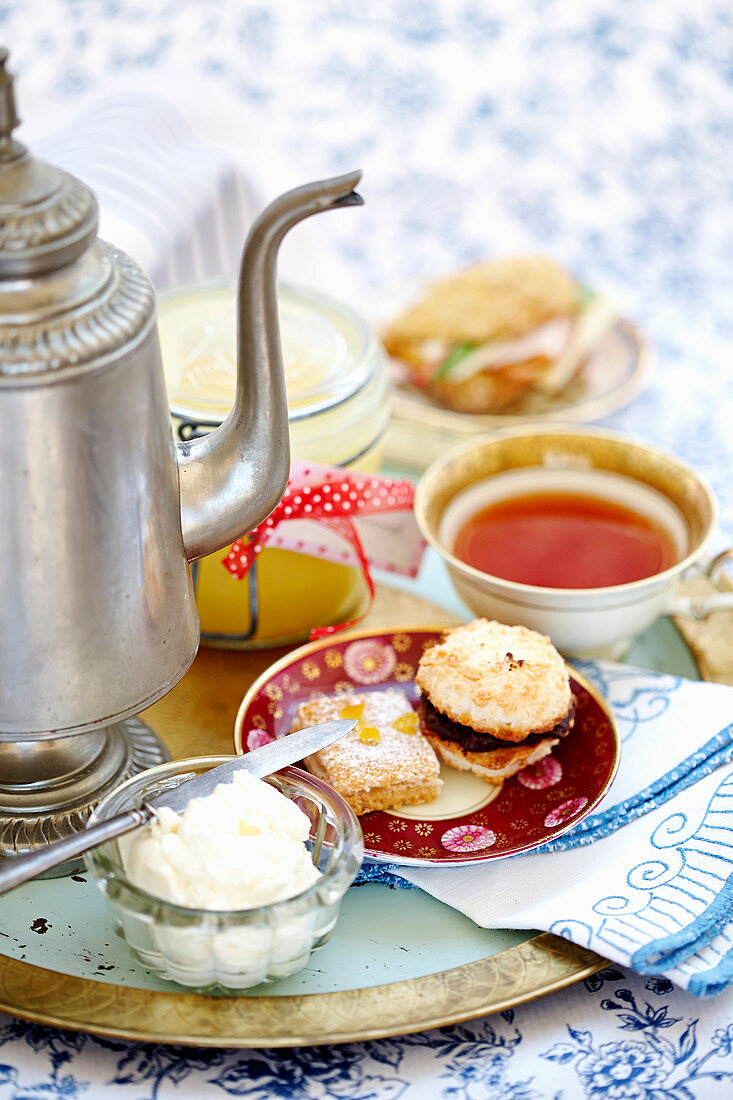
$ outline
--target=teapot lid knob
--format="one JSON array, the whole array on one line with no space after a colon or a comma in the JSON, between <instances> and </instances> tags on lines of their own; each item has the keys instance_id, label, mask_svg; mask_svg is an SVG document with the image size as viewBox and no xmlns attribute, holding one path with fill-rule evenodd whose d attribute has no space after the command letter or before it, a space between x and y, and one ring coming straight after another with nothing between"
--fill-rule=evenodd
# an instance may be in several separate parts
<instances>
[{"instance_id":1,"label":"teapot lid knob","mask_svg":"<svg viewBox=\"0 0 733 1100\"><path fill-rule=\"evenodd\" d=\"M98 209L94 195L81 181L61 169L34 158L23 144L13 138L12 134L20 121L16 111L13 75L6 69L10 51L0 46L0 279L43 275L72 262L93 243L97 231Z\"/></svg>"},{"instance_id":2,"label":"teapot lid knob","mask_svg":"<svg viewBox=\"0 0 733 1100\"><path fill-rule=\"evenodd\" d=\"M6 65L10 54L6 47L0 46L0 150L6 152L8 147L16 144L12 139L12 132L19 125L20 121L16 111L14 91L14 78L12 73L8 72Z\"/></svg>"}]
</instances>

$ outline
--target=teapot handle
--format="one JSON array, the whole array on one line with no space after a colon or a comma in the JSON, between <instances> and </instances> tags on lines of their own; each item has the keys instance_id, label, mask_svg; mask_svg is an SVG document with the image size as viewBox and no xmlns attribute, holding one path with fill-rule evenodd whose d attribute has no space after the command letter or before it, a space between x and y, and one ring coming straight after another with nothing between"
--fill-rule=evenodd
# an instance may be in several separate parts
<instances>
[{"instance_id":1,"label":"teapot handle","mask_svg":"<svg viewBox=\"0 0 733 1100\"><path fill-rule=\"evenodd\" d=\"M290 455L287 400L280 342L276 289L276 262L280 243L287 232L301 220L319 212L364 203L354 189L362 174L355 172L310 184L288 191L270 204L252 225L243 252L238 289L237 386L234 407L222 425L206 436L176 443L180 485L182 534L186 557L191 561L219 550L261 523L278 503L286 487L290 468Z\"/></svg>"}]
</instances>

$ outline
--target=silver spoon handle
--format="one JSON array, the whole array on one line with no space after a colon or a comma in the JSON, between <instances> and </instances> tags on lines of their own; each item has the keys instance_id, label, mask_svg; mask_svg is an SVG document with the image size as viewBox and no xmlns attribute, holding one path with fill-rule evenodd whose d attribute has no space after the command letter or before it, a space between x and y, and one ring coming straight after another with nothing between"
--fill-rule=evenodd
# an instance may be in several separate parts
<instances>
[{"instance_id":1,"label":"silver spoon handle","mask_svg":"<svg viewBox=\"0 0 733 1100\"><path fill-rule=\"evenodd\" d=\"M82 854L86 851L148 822L155 813L150 807L144 806L101 821L77 834L52 843L29 854L12 858L0 864L0 895L54 867Z\"/></svg>"}]
</instances>

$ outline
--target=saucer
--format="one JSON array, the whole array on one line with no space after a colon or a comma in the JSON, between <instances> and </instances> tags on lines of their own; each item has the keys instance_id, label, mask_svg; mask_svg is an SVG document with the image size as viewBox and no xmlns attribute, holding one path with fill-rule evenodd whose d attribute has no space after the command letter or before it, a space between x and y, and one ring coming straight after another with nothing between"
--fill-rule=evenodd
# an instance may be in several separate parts
<instances>
[{"instance_id":1,"label":"saucer","mask_svg":"<svg viewBox=\"0 0 733 1100\"><path fill-rule=\"evenodd\" d=\"M529 851L566 832L594 810L609 788L618 767L620 745L611 710L596 690L576 670L569 668L571 686L577 700L575 725L571 733L554 748L551 756L506 781L498 792L473 774L440 766L445 788L434 802L387 811L376 811L361 816L366 860L410 866L439 866L481 863ZM235 728L235 752L247 751L247 742L286 735L300 703L318 696L397 688L415 704L421 694L413 679L423 651L443 637L440 626L355 632L307 644L269 667L252 685L239 708Z\"/></svg>"}]
</instances>

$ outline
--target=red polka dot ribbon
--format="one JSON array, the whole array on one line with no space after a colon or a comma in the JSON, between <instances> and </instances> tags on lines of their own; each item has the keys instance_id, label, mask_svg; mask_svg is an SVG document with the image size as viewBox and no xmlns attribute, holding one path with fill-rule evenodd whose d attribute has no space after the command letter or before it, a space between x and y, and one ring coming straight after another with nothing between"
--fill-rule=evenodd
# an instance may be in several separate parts
<instances>
[{"instance_id":1,"label":"red polka dot ribbon","mask_svg":"<svg viewBox=\"0 0 733 1100\"><path fill-rule=\"evenodd\" d=\"M311 639L336 632L355 624L367 613L374 596L374 585L368 561L358 534L352 520L360 515L409 510L413 504L414 486L406 480L369 476L348 471L294 462L289 483L280 502L273 511L248 537L237 540L221 562L236 579L243 579L277 527L287 520L312 520L333 530L350 544L364 576L369 594L369 604L357 620L312 630Z\"/></svg>"}]
</instances>

